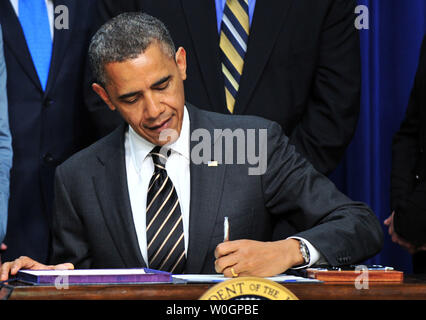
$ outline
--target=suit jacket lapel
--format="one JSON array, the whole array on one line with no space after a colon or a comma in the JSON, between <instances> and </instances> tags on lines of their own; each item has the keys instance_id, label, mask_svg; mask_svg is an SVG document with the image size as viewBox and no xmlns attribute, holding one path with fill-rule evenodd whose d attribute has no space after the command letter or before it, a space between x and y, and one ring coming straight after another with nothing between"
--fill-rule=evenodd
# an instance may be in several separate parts
<instances>
[{"instance_id":1,"label":"suit jacket lapel","mask_svg":"<svg viewBox=\"0 0 426 320\"><path fill-rule=\"evenodd\" d=\"M71 36L75 19L76 19L77 3L76 1L68 0L54 0L54 6L55 8L60 5L64 5L68 8L69 18L69 29L58 29L54 27L53 47L48 79L45 94L48 94L49 90L53 87L56 77L60 70L63 58L65 54L67 47L71 41Z\"/></svg>"},{"instance_id":2,"label":"suit jacket lapel","mask_svg":"<svg viewBox=\"0 0 426 320\"><path fill-rule=\"evenodd\" d=\"M146 266L140 251L133 219L128 191L124 146L124 134L127 126L123 125L116 130L109 143L98 157L101 164L101 168L93 177L95 188L105 221L110 233L126 267L146 267Z\"/></svg>"},{"instance_id":3,"label":"suit jacket lapel","mask_svg":"<svg viewBox=\"0 0 426 320\"><path fill-rule=\"evenodd\" d=\"M221 65L219 51L219 36L217 31L216 16L215 12L214 1L186 0L181 0L184 13L188 26L188 31L193 41L196 57L190 57L193 59L197 59L204 81L205 86L207 90L210 102L215 111L222 112L226 110L225 103L223 78L217 75L221 75ZM218 95L218 91L224 93Z\"/></svg>"},{"instance_id":4,"label":"suit jacket lapel","mask_svg":"<svg viewBox=\"0 0 426 320\"><path fill-rule=\"evenodd\" d=\"M202 269L211 237L217 216L222 192L225 173L225 166L210 167L206 164L195 165L191 160L190 165L191 195L190 204L189 243L187 255L186 273L200 273ZM191 133L195 130L199 128L207 129L213 138L213 128L211 123L208 123L204 117L199 117L199 111L193 107L187 104L189 114L191 123ZM190 141L191 150L198 142L196 141ZM212 139L211 151L215 143Z\"/></svg>"},{"instance_id":5,"label":"suit jacket lapel","mask_svg":"<svg viewBox=\"0 0 426 320\"><path fill-rule=\"evenodd\" d=\"M3 33L3 37L5 45L16 58L26 74L34 83L39 90L42 91L41 85L28 48L26 42L25 37L18 18L12 6L9 1L0 1L0 21L2 25Z\"/></svg>"},{"instance_id":6,"label":"suit jacket lapel","mask_svg":"<svg viewBox=\"0 0 426 320\"><path fill-rule=\"evenodd\" d=\"M249 38L243 73L240 83L239 91L234 109L234 113L243 114L247 106L253 92L269 58L282 26L287 21L286 16L291 6L293 0L282 0L278 1L257 1L255 7Z\"/></svg>"}]
</instances>

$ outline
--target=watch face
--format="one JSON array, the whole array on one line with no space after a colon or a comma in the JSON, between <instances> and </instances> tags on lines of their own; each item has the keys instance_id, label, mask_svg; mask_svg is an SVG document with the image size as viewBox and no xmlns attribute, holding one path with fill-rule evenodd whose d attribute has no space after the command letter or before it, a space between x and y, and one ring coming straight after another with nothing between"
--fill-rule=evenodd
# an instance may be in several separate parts
<instances>
[{"instance_id":1,"label":"watch face","mask_svg":"<svg viewBox=\"0 0 426 320\"><path fill-rule=\"evenodd\" d=\"M305 262L305 264L308 264L310 260L310 257L309 250L306 245L303 241L300 241L300 250Z\"/></svg>"}]
</instances>

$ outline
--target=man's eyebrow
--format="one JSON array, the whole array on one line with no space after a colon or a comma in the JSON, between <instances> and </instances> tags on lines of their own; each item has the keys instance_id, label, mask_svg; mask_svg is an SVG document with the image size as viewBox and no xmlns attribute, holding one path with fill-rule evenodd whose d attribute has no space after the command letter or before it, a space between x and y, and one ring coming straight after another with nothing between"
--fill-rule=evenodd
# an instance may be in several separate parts
<instances>
[{"instance_id":1,"label":"man's eyebrow","mask_svg":"<svg viewBox=\"0 0 426 320\"><path fill-rule=\"evenodd\" d=\"M166 76L162 78L158 81L151 85L151 87L155 87L160 85L168 81L171 77L171 75L167 75L169 76Z\"/></svg>"}]
</instances>

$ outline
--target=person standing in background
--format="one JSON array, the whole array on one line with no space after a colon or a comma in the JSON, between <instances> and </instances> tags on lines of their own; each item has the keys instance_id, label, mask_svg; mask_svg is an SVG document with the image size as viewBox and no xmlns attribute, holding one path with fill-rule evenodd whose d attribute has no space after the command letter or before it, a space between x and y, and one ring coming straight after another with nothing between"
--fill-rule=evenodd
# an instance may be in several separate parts
<instances>
[{"instance_id":1,"label":"person standing in background","mask_svg":"<svg viewBox=\"0 0 426 320\"><path fill-rule=\"evenodd\" d=\"M398 131L394 136L392 149L391 202L392 215L385 222L392 240L407 250L412 254L413 273L426 273L426 152L426 51L426 37L424 37L421 49L418 68L408 104L405 116Z\"/></svg>"},{"instance_id":2,"label":"person standing in background","mask_svg":"<svg viewBox=\"0 0 426 320\"><path fill-rule=\"evenodd\" d=\"M10 195L8 225L5 242L7 249L3 254L3 261L13 259L29 253L42 261L47 261L49 254L48 250L50 238L49 228L53 195L53 184L55 168L71 155L91 142L87 115L84 107L83 90L84 68L86 61L88 44L90 39L89 26L93 18L95 1L53 0L2 0L0 4L0 22L3 28L5 48L5 57L8 74L7 82L10 126L14 156L10 180Z\"/></svg>"},{"instance_id":3,"label":"person standing in background","mask_svg":"<svg viewBox=\"0 0 426 320\"><path fill-rule=\"evenodd\" d=\"M6 232L7 221L8 213L9 187L10 170L12 165L12 157L13 155L11 143L11 136L9 128L6 82L7 78L6 67L4 57L2 33L1 24L0 27L0 266L1 264L1 254L7 247L3 243Z\"/></svg>"}]
</instances>

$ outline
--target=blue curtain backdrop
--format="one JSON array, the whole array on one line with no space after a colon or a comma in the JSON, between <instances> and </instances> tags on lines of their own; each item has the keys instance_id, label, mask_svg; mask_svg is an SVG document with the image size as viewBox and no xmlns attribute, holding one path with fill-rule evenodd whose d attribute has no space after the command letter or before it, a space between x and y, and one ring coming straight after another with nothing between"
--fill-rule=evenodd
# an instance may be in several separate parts
<instances>
[{"instance_id":1,"label":"blue curtain backdrop","mask_svg":"<svg viewBox=\"0 0 426 320\"><path fill-rule=\"evenodd\" d=\"M330 176L339 188L353 199L365 202L373 209L382 224L385 235L384 249L377 255L365 263L388 265L408 273L412 272L411 257L407 252L391 241L383 222L390 214L390 188L391 154L392 137L398 129L404 116L418 63L419 52L422 40L426 30L426 0L358 0L358 4L367 6L369 10L369 30L360 30L361 44L362 70L362 84L361 111L357 130L353 139L339 168Z\"/></svg>"}]
</instances>

